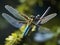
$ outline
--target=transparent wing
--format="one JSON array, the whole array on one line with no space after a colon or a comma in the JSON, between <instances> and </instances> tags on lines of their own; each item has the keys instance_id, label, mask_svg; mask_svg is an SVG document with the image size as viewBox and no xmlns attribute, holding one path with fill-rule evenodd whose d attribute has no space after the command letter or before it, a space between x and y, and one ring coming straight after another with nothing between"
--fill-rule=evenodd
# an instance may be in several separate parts
<instances>
[{"instance_id":1,"label":"transparent wing","mask_svg":"<svg viewBox=\"0 0 60 45\"><path fill-rule=\"evenodd\" d=\"M53 38L54 34L52 33L40 34L42 33L37 33L34 38L35 41L39 42L43 42L52 38Z\"/></svg>"},{"instance_id":2,"label":"transparent wing","mask_svg":"<svg viewBox=\"0 0 60 45\"><path fill-rule=\"evenodd\" d=\"M8 5L5 5L5 8L12 14L14 14L12 15L19 19L24 20L26 20L26 18L22 16L21 17L21 13L20 15L19 12L15 9L12 7Z\"/></svg>"},{"instance_id":3,"label":"transparent wing","mask_svg":"<svg viewBox=\"0 0 60 45\"><path fill-rule=\"evenodd\" d=\"M54 13L52 14L51 14L45 17L41 20L41 24L43 24L55 17L57 14L58 13Z\"/></svg>"},{"instance_id":4,"label":"transparent wing","mask_svg":"<svg viewBox=\"0 0 60 45\"><path fill-rule=\"evenodd\" d=\"M24 23L19 23L19 21L17 20L5 13L2 13L2 16L13 26L17 28L20 28L23 24Z\"/></svg>"},{"instance_id":5,"label":"transparent wing","mask_svg":"<svg viewBox=\"0 0 60 45\"><path fill-rule=\"evenodd\" d=\"M38 29L38 31L35 35L34 40L40 42L42 42L50 39L53 38L54 34L54 33L50 31L51 30L45 27L41 27L41 25Z\"/></svg>"}]
</instances>

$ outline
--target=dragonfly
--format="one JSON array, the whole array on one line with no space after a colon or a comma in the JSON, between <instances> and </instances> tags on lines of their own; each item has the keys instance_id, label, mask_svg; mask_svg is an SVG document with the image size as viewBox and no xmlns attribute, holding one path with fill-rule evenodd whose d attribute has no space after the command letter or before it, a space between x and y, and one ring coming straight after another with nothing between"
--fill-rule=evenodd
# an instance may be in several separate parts
<instances>
[{"instance_id":1,"label":"dragonfly","mask_svg":"<svg viewBox=\"0 0 60 45\"><path fill-rule=\"evenodd\" d=\"M23 24L26 24L26 26L22 35L22 38L28 35L29 33L30 32L32 31L30 30L39 30L41 29L37 29L42 25L40 24L43 24L47 22L53 18L58 14L56 13L54 13L47 16L44 16L47 14L51 7L48 7L41 17L40 16L40 15L28 17L26 14L20 13L14 8L9 5L5 5L5 9L11 13L14 17L13 17L10 15L6 13L2 13L3 18L7 20L11 25L17 28L20 28L25 25ZM48 33L45 31L37 33L34 39L38 41L38 39L41 39L39 41L44 41L49 39L53 37L53 33ZM13 18L16 17L17 19ZM18 18L20 20L17 20ZM43 33L44 32L44 34L40 34Z\"/></svg>"}]
</instances>

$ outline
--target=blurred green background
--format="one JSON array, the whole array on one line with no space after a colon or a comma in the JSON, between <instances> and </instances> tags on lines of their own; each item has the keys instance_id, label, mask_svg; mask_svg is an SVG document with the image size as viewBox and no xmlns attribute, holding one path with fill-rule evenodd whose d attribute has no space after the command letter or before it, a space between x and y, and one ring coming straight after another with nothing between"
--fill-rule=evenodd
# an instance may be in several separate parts
<instances>
[{"instance_id":1,"label":"blurred green background","mask_svg":"<svg viewBox=\"0 0 60 45\"><path fill-rule=\"evenodd\" d=\"M2 15L1 15L3 12L11 14L4 7L5 5L9 5L15 8L21 13L26 13L28 17L29 16L30 17L31 15L36 15L39 14L42 15L47 8L48 6L51 6L51 9L50 12L48 14L50 14L56 12L58 15L54 18L45 24L43 25L42 26L48 27L49 29L51 29L52 31L57 33L58 28L60 28L60 1L59 0L0 0L0 45L4 45L5 39L6 37L8 37L11 33L17 30L17 28L14 27L8 23L8 21L7 21L2 17ZM59 30L60 30L60 29Z\"/></svg>"}]
</instances>

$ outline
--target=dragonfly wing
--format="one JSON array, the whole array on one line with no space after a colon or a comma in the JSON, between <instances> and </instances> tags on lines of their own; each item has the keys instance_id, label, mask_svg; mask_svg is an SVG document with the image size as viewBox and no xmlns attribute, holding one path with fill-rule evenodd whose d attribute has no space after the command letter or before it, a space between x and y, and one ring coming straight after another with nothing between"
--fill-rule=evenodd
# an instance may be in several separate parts
<instances>
[{"instance_id":1,"label":"dragonfly wing","mask_svg":"<svg viewBox=\"0 0 60 45\"><path fill-rule=\"evenodd\" d=\"M2 16L13 26L17 28L20 28L23 24L24 23L19 23L18 20L17 20L5 13L2 13Z\"/></svg>"},{"instance_id":2,"label":"dragonfly wing","mask_svg":"<svg viewBox=\"0 0 60 45\"><path fill-rule=\"evenodd\" d=\"M54 14L51 14L47 16L42 19L41 24L43 24L47 22L53 18L58 14L56 13L52 13Z\"/></svg>"},{"instance_id":3,"label":"dragonfly wing","mask_svg":"<svg viewBox=\"0 0 60 45\"><path fill-rule=\"evenodd\" d=\"M39 42L43 42L52 38L53 38L54 34L52 33L48 34L50 33L44 34L37 33L34 38L35 41Z\"/></svg>"},{"instance_id":4,"label":"dragonfly wing","mask_svg":"<svg viewBox=\"0 0 60 45\"><path fill-rule=\"evenodd\" d=\"M26 19L22 16L21 17L21 13L20 15L19 12L15 9L12 7L8 5L5 5L5 8L12 14L14 14L12 15L19 19L24 20Z\"/></svg>"},{"instance_id":5,"label":"dragonfly wing","mask_svg":"<svg viewBox=\"0 0 60 45\"><path fill-rule=\"evenodd\" d=\"M38 42L42 42L50 39L53 38L54 34L54 33L50 31L51 30L45 27L39 27L38 31L35 35L34 40Z\"/></svg>"}]
</instances>

